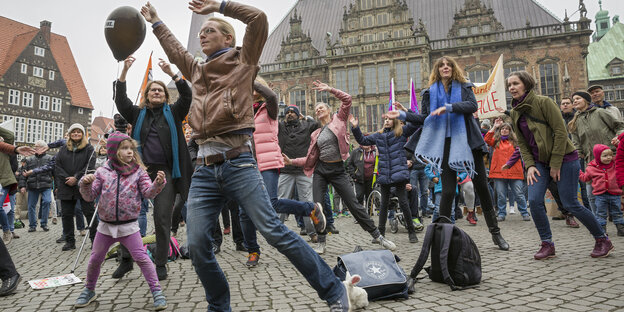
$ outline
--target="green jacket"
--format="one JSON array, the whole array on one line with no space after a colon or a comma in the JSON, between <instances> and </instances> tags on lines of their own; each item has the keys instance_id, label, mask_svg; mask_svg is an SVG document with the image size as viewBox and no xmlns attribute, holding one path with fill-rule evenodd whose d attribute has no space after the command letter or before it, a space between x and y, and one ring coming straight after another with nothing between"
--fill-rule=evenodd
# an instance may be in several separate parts
<instances>
[{"instance_id":1,"label":"green jacket","mask_svg":"<svg viewBox=\"0 0 624 312\"><path fill-rule=\"evenodd\" d=\"M604 109L594 106L582 112L577 111L575 115L575 130L571 132L573 144L580 154L582 154L586 160L588 162L594 159L593 148L595 144L603 144L609 146L615 154L617 146L611 145L611 140L615 137L624 132L624 122L615 119L611 113Z\"/></svg>"},{"instance_id":2,"label":"green jacket","mask_svg":"<svg viewBox=\"0 0 624 312\"><path fill-rule=\"evenodd\" d=\"M536 161L518 126L518 121L521 116L525 115L528 126L534 137L538 148L539 161L546 163L553 169L560 169L562 164L564 155L568 154L576 150L568 136L568 132L559 108L552 99L544 96L539 96L532 90L528 94L523 101L511 110L510 114L514 130L517 134L520 151L526 168L534 166Z\"/></svg>"},{"instance_id":3,"label":"green jacket","mask_svg":"<svg viewBox=\"0 0 624 312\"><path fill-rule=\"evenodd\" d=\"M16 184L17 182L14 172L12 170L10 163L10 156L4 153L0 153L0 185L3 187L8 187L13 184ZM0 137L3 138L5 143L10 144L14 144L14 134L10 131L0 127Z\"/></svg>"}]
</instances>

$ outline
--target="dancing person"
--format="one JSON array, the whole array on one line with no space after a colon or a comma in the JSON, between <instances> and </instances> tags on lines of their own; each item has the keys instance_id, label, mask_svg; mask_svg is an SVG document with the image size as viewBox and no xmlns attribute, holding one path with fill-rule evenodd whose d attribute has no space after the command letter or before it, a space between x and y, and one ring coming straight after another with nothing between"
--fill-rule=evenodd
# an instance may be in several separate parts
<instances>
[{"instance_id":1,"label":"dancing person","mask_svg":"<svg viewBox=\"0 0 624 312\"><path fill-rule=\"evenodd\" d=\"M523 190L524 172L521 162L516 161L513 165L508 162L518 147L517 138L510 124L506 123L500 117L495 120L494 125L484 137L485 142L494 149L492 154L492 158L489 173L489 178L494 180L495 190L497 194L498 221L504 221L507 214L507 193L509 188L514 195L510 196L509 204L513 206L515 200L518 205L518 210L521 214L524 221L529 221L531 220L528 212Z\"/></svg>"},{"instance_id":2,"label":"dancing person","mask_svg":"<svg viewBox=\"0 0 624 312\"><path fill-rule=\"evenodd\" d=\"M351 129L355 139L360 145L370 146L375 145L379 151L378 170L377 182L380 184L381 200L378 228L381 235L385 237L385 227L387 220L390 195L390 188L395 187L395 194L398 198L400 208L403 213L406 223L410 243L416 243L418 240L413 222L409 222L412 218L405 187L409 180L409 171L407 165L407 160L404 148L408 137L415 132L416 128L410 123L403 126L399 120L395 119L384 118L383 127L377 132L364 136L358 126L358 119L351 115L349 120L352 127Z\"/></svg>"},{"instance_id":3,"label":"dancing person","mask_svg":"<svg viewBox=\"0 0 624 312\"><path fill-rule=\"evenodd\" d=\"M167 256L169 248L171 224L176 194L180 194L181 200L186 200L192 173L192 165L182 128L182 124L188 113L192 98L190 87L185 80L174 73L171 68L169 63L161 59L158 64L162 71L173 79L180 96L175 103L169 104L170 99L169 92L165 83L161 81L149 81L146 85L141 102L136 106L126 95L126 75L136 58L130 56L124 62L124 66L118 80L115 83L115 103L122 117L132 125L132 138L138 142L139 146L138 150L147 168L150 177L154 179L158 171L165 172L168 183L153 201L154 206L153 213L156 236L156 252L154 256L158 279L163 280L167 278ZM121 260L119 266L113 274L113 278L121 278L124 274L133 269L132 258L123 246L120 250Z\"/></svg>"},{"instance_id":4,"label":"dancing person","mask_svg":"<svg viewBox=\"0 0 624 312\"><path fill-rule=\"evenodd\" d=\"M93 172L95 165L96 157L93 146L89 144L84 127L80 124L76 123L71 125L68 131L69 137L66 142L60 149L55 158L55 184L57 188L57 198L61 200L63 235L65 242L61 250L65 251L75 249L74 222L74 216L77 204L79 204L84 215L89 221L93 219L94 211L94 203L84 200L79 190L78 183L83 176L89 172ZM92 243L95 238L96 229L98 222L97 217L89 231L89 237Z\"/></svg>"},{"instance_id":5,"label":"dancing person","mask_svg":"<svg viewBox=\"0 0 624 312\"><path fill-rule=\"evenodd\" d=\"M447 56L443 56L434 63L429 79L429 87L422 92L422 111L420 116L410 112L388 112L389 117L404 119L415 124L423 124L423 129L415 150L415 155L420 159L425 159L440 171L442 187L442 198L440 204L440 215L450 218L458 181L457 171L470 173L473 182L475 193L479 197L487 225L493 241L501 250L509 250L509 245L501 235L489 190L483 156L487 151L487 146L484 141L478 124L473 115L478 109L478 104L472 89L474 85L467 81L461 69L453 58Z\"/></svg>"},{"instance_id":6,"label":"dancing person","mask_svg":"<svg viewBox=\"0 0 624 312\"><path fill-rule=\"evenodd\" d=\"M316 116L322 128L315 130L312 134L307 156L290 160L289 156L283 155L286 166L292 164L303 168L306 175L313 176L313 192L314 202L322 202L329 183L332 185L360 226L372 236L374 241L378 242L386 249L392 250L396 249L396 245L384 237L374 223L363 206L358 203L343 162L349 157L349 137L347 127L352 100L350 95L340 90L331 87L319 81L315 81L313 89L320 92L327 91L341 101L341 105L337 113L332 116L328 104L321 102L317 103L315 108ZM325 252L326 242L326 233L321 233L315 250L321 254Z\"/></svg>"},{"instance_id":7,"label":"dancing person","mask_svg":"<svg viewBox=\"0 0 624 312\"><path fill-rule=\"evenodd\" d=\"M299 271L316 291L320 298L327 301L332 311L349 311L349 302L345 287L319 255L299 236L281 223L271 204L264 182L251 152L251 136L254 128L252 86L259 67L258 62L263 47L268 35L268 22L265 13L253 7L232 1L195 0L190 3L190 9L195 13L205 15L218 12L241 21L247 25L242 47L236 48L235 32L232 26L222 18L208 17L201 28L199 35L203 53L209 57L205 60L198 60L184 48L158 16L154 7L148 3L140 9L142 14L152 25L153 31L168 57L191 82L193 90L193 103L188 119L198 146L197 164L191 183L187 204L187 231L190 254L194 268L204 288L209 311L230 311L230 292L227 280L214 255L212 247L212 234L226 200L236 200L271 246L276 247Z\"/></svg>"},{"instance_id":8,"label":"dancing person","mask_svg":"<svg viewBox=\"0 0 624 312\"><path fill-rule=\"evenodd\" d=\"M549 259L556 256L551 230L544 204L544 198L547 187L551 180L556 181L563 207L575 216L590 232L596 241L591 256L595 258L608 256L613 246L595 216L581 205L577 198L577 190L580 168L577 151L568 137L565 125L556 104L549 97L537 95L534 89L536 80L526 71L517 71L510 74L507 79L507 87L512 96L512 109L510 113L514 130L518 135L518 143L526 169L529 195L529 203L532 217L541 240L541 246L539 250L533 257L537 260Z\"/></svg>"},{"instance_id":9,"label":"dancing person","mask_svg":"<svg viewBox=\"0 0 624 312\"><path fill-rule=\"evenodd\" d=\"M99 197L98 211L99 223L87 269L85 286L74 304L76 308L86 307L96 299L95 288L102 264L109 248L112 244L118 242L127 248L134 259L139 265L153 295L155 311L166 309L167 304L157 277L154 266L143 245L137 220L143 198L153 198L166 186L165 175L164 171L158 171L153 184L137 151L137 143L128 136L119 132L115 132L108 136L106 147L108 159L94 174L85 175L80 182L80 192L86 201L92 202Z\"/></svg>"},{"instance_id":10,"label":"dancing person","mask_svg":"<svg viewBox=\"0 0 624 312\"><path fill-rule=\"evenodd\" d=\"M282 154L278 141L278 123L277 118L278 110L277 95L269 88L267 83L261 77L257 77L254 83L254 105L253 103L255 129L253 133L254 148L257 165L265 184L272 206L277 213L290 214L309 217L312 221L317 233L324 232L326 222L322 206L311 202L301 202L283 198L278 200L278 187L279 171L284 165ZM239 215L245 246L248 251L248 258L246 266L253 267L258 265L260 254L260 248L257 241L256 229L246 212L241 209Z\"/></svg>"}]
</instances>

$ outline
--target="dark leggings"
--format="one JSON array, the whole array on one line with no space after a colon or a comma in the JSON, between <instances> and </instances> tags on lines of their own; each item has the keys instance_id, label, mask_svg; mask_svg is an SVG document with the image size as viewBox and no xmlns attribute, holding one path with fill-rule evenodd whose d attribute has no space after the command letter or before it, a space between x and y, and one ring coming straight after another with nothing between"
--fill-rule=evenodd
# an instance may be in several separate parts
<instances>
[{"instance_id":1,"label":"dark leggings","mask_svg":"<svg viewBox=\"0 0 624 312\"><path fill-rule=\"evenodd\" d=\"M483 152L479 149L473 149L472 153L474 160L474 169L476 173L472 179L475 192L480 199L481 205L490 234L498 234L500 231L493 206L491 197L488 189L486 172L483 160ZM451 169L448 164L450 148L450 138L446 138L445 143L441 176L442 189L440 205L440 215L450 218L453 204L455 199L457 183L457 172Z\"/></svg>"},{"instance_id":2,"label":"dark leggings","mask_svg":"<svg viewBox=\"0 0 624 312\"><path fill-rule=\"evenodd\" d=\"M407 182L403 182L403 183L385 184L386 185L380 184L381 201L381 205L379 217L379 222L378 227L382 235L386 234L385 233L385 227L387 219L388 211L389 201L391 194L391 187L395 186L395 194L398 198L399 202L399 206L403 214L406 221L407 228L409 233L415 232L414 223L409 221L413 220L408 202L405 186Z\"/></svg>"}]
</instances>

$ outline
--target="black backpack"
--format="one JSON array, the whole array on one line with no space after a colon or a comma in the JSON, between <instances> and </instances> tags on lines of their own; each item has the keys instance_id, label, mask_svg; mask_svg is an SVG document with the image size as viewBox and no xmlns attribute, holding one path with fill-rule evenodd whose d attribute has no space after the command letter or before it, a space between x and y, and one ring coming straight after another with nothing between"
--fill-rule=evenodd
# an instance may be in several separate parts
<instances>
[{"instance_id":1,"label":"black backpack","mask_svg":"<svg viewBox=\"0 0 624 312\"><path fill-rule=\"evenodd\" d=\"M429 256L431 249L431 266L425 269L432 281L448 284L452 290L471 288L480 283L482 275L481 264L481 258L477 247L473 240L464 231L452 224L446 223L433 223L428 226L423 243L421 253L410 275L412 285L417 276L423 268ZM439 217L446 219L450 222L449 218L443 217Z\"/></svg>"}]
</instances>

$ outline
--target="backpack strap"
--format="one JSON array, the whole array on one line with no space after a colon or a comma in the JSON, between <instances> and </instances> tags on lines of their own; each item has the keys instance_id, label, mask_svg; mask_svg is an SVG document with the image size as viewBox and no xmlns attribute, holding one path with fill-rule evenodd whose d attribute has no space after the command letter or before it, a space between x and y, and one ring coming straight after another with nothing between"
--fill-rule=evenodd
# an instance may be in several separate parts
<instances>
[{"instance_id":1,"label":"backpack strap","mask_svg":"<svg viewBox=\"0 0 624 312\"><path fill-rule=\"evenodd\" d=\"M433 223L428 226L423 242L422 248L419 257L410 274L410 278L416 279L417 276L423 268L429 256L433 236L435 229L436 224Z\"/></svg>"},{"instance_id":2,"label":"backpack strap","mask_svg":"<svg viewBox=\"0 0 624 312\"><path fill-rule=\"evenodd\" d=\"M440 250L440 266L444 281L450 286L453 291L459 289L456 287L452 278L450 275L448 267L448 255L450 247L450 244L453 233L454 225L442 225L443 227L441 234L441 238L442 244Z\"/></svg>"}]
</instances>

